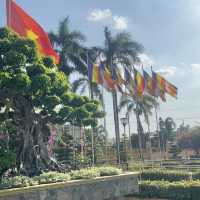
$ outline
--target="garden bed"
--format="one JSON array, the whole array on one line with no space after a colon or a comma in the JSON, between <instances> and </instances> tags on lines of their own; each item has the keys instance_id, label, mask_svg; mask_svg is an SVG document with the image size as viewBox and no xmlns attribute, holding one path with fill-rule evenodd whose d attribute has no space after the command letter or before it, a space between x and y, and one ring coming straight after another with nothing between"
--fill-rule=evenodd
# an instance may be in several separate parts
<instances>
[{"instance_id":1,"label":"garden bed","mask_svg":"<svg viewBox=\"0 0 200 200\"><path fill-rule=\"evenodd\" d=\"M139 185L139 193L141 197L146 198L161 198L173 200L199 200L200 198L200 181L179 181L175 182L161 181L141 181Z\"/></svg>"},{"instance_id":2,"label":"garden bed","mask_svg":"<svg viewBox=\"0 0 200 200\"><path fill-rule=\"evenodd\" d=\"M200 170L191 171L191 172L183 170L175 170L157 169L153 169L149 170L144 170L141 174L141 179L144 180L149 180L154 181L159 180L157 181L162 180L172 182L176 181L189 180L200 180Z\"/></svg>"},{"instance_id":3,"label":"garden bed","mask_svg":"<svg viewBox=\"0 0 200 200\"><path fill-rule=\"evenodd\" d=\"M19 200L21 199L38 200L46 199L51 200L72 200L70 199L77 200L83 199L92 200L96 200L111 199L121 197L130 194L138 193L139 190L138 185L138 173L126 173L128 174L114 175L116 176L101 177L85 180L86 179L80 180L75 180L66 182L58 183L47 184L32 186L21 188L17 188L2 190L0 192L0 200Z\"/></svg>"},{"instance_id":4,"label":"garden bed","mask_svg":"<svg viewBox=\"0 0 200 200\"><path fill-rule=\"evenodd\" d=\"M91 179L104 176L109 176L118 175L122 174L122 170L114 167L110 167L106 166L108 167L95 167L72 171L69 173L61 173L53 171L54 172L45 172L37 176L31 178L26 176L16 176L8 178L3 178L1 182L0 183L0 189L20 188L23 187L33 186L51 183L66 182L71 180L90 179Z\"/></svg>"}]
</instances>

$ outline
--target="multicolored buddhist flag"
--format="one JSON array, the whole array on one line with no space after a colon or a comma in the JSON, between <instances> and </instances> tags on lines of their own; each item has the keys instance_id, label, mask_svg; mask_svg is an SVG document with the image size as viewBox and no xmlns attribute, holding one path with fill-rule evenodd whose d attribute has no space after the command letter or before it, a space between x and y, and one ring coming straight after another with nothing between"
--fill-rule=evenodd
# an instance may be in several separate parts
<instances>
[{"instance_id":1,"label":"multicolored buddhist flag","mask_svg":"<svg viewBox=\"0 0 200 200\"><path fill-rule=\"evenodd\" d=\"M166 81L165 78L164 79L161 75L157 73L157 85L161 91L164 91L165 89L165 85Z\"/></svg>"},{"instance_id":2,"label":"multicolored buddhist flag","mask_svg":"<svg viewBox=\"0 0 200 200\"><path fill-rule=\"evenodd\" d=\"M151 95L154 95L153 88L153 81L150 75L144 70L143 70L144 84L144 91Z\"/></svg>"},{"instance_id":3,"label":"multicolored buddhist flag","mask_svg":"<svg viewBox=\"0 0 200 200\"><path fill-rule=\"evenodd\" d=\"M93 64L89 63L88 66L88 78L90 82L92 82L93 76Z\"/></svg>"},{"instance_id":4,"label":"multicolored buddhist flag","mask_svg":"<svg viewBox=\"0 0 200 200\"><path fill-rule=\"evenodd\" d=\"M154 96L162 98L160 99L165 102L166 101L165 92L165 86L166 80L159 74L153 71L152 70L152 74L153 86Z\"/></svg>"},{"instance_id":5,"label":"multicolored buddhist flag","mask_svg":"<svg viewBox=\"0 0 200 200\"><path fill-rule=\"evenodd\" d=\"M101 83L100 68L98 64L93 64L92 67L93 65L92 70L92 82L97 84L101 84Z\"/></svg>"},{"instance_id":6,"label":"multicolored buddhist flag","mask_svg":"<svg viewBox=\"0 0 200 200\"><path fill-rule=\"evenodd\" d=\"M113 90L114 88L114 83L112 79L112 75L106 66L102 63L100 65L100 77L102 86L108 90Z\"/></svg>"},{"instance_id":7,"label":"multicolored buddhist flag","mask_svg":"<svg viewBox=\"0 0 200 200\"><path fill-rule=\"evenodd\" d=\"M178 91L177 87L167 81L165 83L165 92L169 94L171 96L175 98L177 98L177 95Z\"/></svg>"},{"instance_id":8,"label":"multicolored buddhist flag","mask_svg":"<svg viewBox=\"0 0 200 200\"><path fill-rule=\"evenodd\" d=\"M131 73L126 67L124 70L124 80L125 78L124 82L125 80L125 86L127 90L128 88L129 94L130 96L134 96L135 94L135 81L132 74Z\"/></svg>"},{"instance_id":9,"label":"multicolored buddhist flag","mask_svg":"<svg viewBox=\"0 0 200 200\"><path fill-rule=\"evenodd\" d=\"M35 41L39 54L40 55L44 57L52 57L57 65L59 62L59 57L57 53L53 49L47 34L39 24L31 17L20 7L13 1L11 0L7 0L7 24L11 29L17 33L22 37L31 39Z\"/></svg>"},{"instance_id":10,"label":"multicolored buddhist flag","mask_svg":"<svg viewBox=\"0 0 200 200\"><path fill-rule=\"evenodd\" d=\"M115 91L119 91L120 93L124 93L123 88L122 88L125 83L124 79L123 79L119 70L116 65L114 65L112 70L112 78L114 85L114 87Z\"/></svg>"},{"instance_id":11,"label":"multicolored buddhist flag","mask_svg":"<svg viewBox=\"0 0 200 200\"><path fill-rule=\"evenodd\" d=\"M153 90L153 95L157 97L159 96L159 93L157 85L157 75L153 70L152 72L152 76Z\"/></svg>"},{"instance_id":12,"label":"multicolored buddhist flag","mask_svg":"<svg viewBox=\"0 0 200 200\"><path fill-rule=\"evenodd\" d=\"M128 85L129 84L131 79L131 75L129 71L128 71L126 67L124 69L124 74L125 84Z\"/></svg>"},{"instance_id":13,"label":"multicolored buddhist flag","mask_svg":"<svg viewBox=\"0 0 200 200\"><path fill-rule=\"evenodd\" d=\"M134 68L135 82L135 92L136 92L135 96L141 98L143 96L144 90L144 85L145 87L144 83L144 79L142 75L135 69Z\"/></svg>"}]
</instances>

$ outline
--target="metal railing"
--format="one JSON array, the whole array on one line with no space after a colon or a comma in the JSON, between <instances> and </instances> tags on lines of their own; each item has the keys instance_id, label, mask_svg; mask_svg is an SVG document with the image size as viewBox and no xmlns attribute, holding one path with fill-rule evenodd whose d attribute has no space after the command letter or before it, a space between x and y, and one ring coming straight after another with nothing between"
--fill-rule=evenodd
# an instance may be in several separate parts
<instances>
[{"instance_id":1,"label":"metal railing","mask_svg":"<svg viewBox=\"0 0 200 200\"><path fill-rule=\"evenodd\" d=\"M193 158L191 159L178 159L160 160L144 160L143 164L142 162L143 168L156 168L173 169L191 170L200 170L200 161L199 157L198 159Z\"/></svg>"}]
</instances>

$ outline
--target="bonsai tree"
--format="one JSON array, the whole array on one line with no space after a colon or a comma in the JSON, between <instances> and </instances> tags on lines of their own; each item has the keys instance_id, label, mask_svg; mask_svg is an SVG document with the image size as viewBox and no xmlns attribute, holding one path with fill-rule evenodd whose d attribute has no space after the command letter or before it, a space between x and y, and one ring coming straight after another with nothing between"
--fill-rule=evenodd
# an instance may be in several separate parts
<instances>
[{"instance_id":1,"label":"bonsai tree","mask_svg":"<svg viewBox=\"0 0 200 200\"><path fill-rule=\"evenodd\" d=\"M80 125L89 125L96 126L99 113L98 111L99 103L86 97L82 97L70 92L69 87L68 80L65 74L58 69L51 58L42 58L37 52L37 48L34 41L18 37L18 35L5 28L1 28L0 31L0 111L1 109L0 118L1 122L9 121L13 125L16 132L16 136L19 140L17 157L18 163L18 168L28 175L33 175L43 169L52 169L53 167L47 151L47 142L50 134L49 127L50 124L63 124L67 122L72 122Z\"/></svg>"}]
</instances>

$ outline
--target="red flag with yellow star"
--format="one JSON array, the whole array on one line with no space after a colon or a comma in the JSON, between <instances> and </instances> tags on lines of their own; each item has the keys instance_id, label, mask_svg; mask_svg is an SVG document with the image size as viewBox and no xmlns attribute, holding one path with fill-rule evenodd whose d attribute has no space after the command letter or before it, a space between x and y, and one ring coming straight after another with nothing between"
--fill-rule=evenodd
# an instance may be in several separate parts
<instances>
[{"instance_id":1,"label":"red flag with yellow star","mask_svg":"<svg viewBox=\"0 0 200 200\"><path fill-rule=\"evenodd\" d=\"M29 38L35 41L37 47L40 55L46 57L48 56L53 58L56 64L60 63L59 62L59 57L57 53L53 49L47 34L39 24L31 17L20 7L13 1L11 0L7 0L7 24L12 30L16 32L22 37Z\"/></svg>"}]
</instances>

